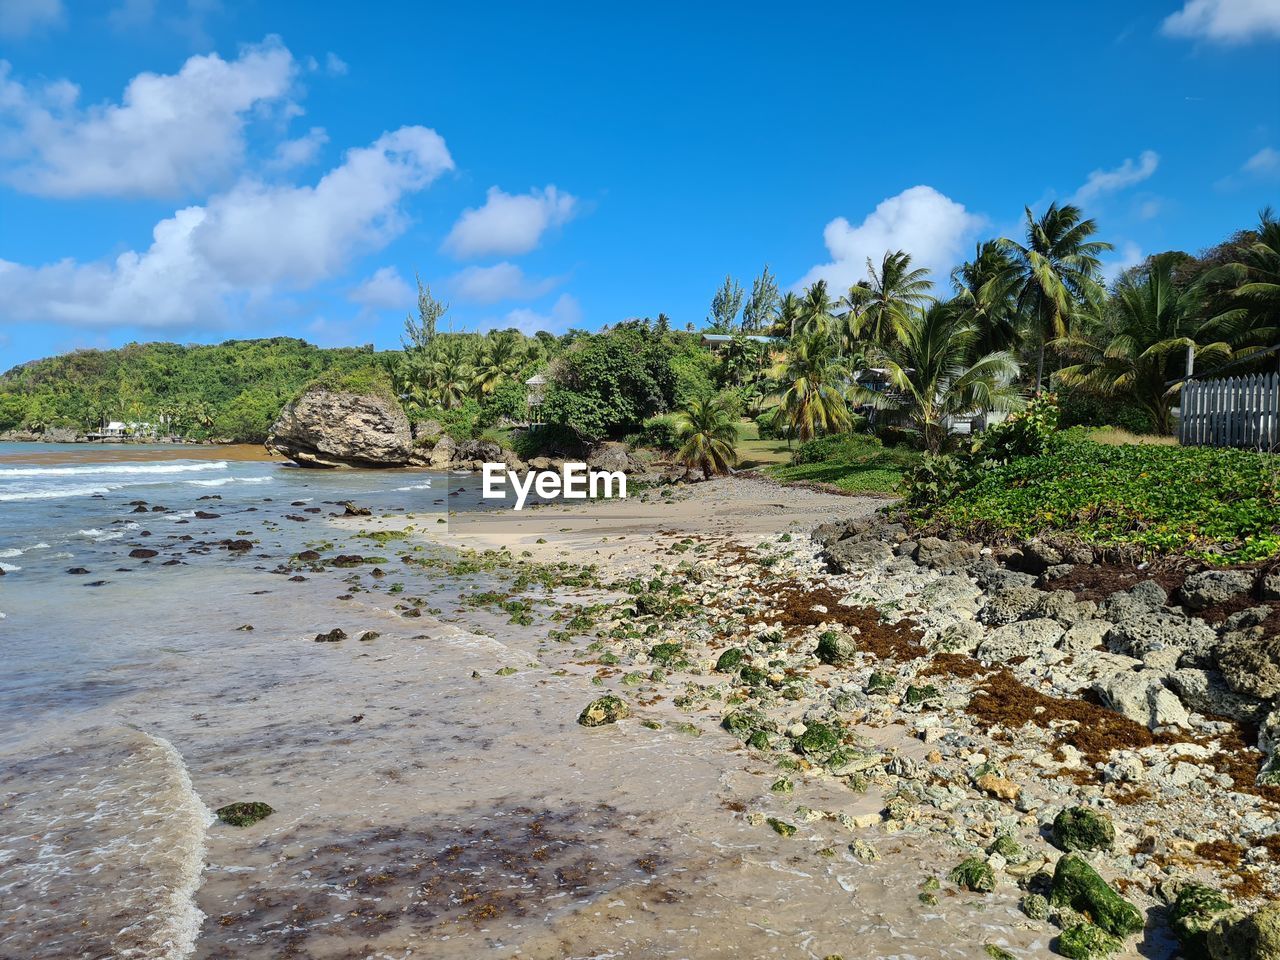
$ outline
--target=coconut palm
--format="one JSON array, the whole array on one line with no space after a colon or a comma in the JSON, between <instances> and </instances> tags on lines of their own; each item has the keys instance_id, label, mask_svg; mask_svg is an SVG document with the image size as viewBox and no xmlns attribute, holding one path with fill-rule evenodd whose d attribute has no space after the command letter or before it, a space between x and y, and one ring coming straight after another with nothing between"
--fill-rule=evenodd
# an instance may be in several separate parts
<instances>
[{"instance_id":1,"label":"coconut palm","mask_svg":"<svg viewBox=\"0 0 1280 960\"><path fill-rule=\"evenodd\" d=\"M1212 328L1197 319L1197 298L1193 291L1179 290L1173 276L1178 254L1163 254L1152 259L1144 276L1135 281L1121 284L1115 291L1106 316L1095 321L1095 332L1075 331L1056 343L1065 354L1079 356L1081 361L1058 372L1062 383L1104 396L1129 396L1151 415L1156 431L1166 434L1172 430L1172 408L1181 384L1166 385L1180 373L1182 358L1188 349L1196 359L1219 360L1232 354L1227 342L1200 342Z\"/></svg>"},{"instance_id":2,"label":"coconut palm","mask_svg":"<svg viewBox=\"0 0 1280 960\"><path fill-rule=\"evenodd\" d=\"M906 315L897 336L876 349L875 363L886 370L890 385L899 398L887 401L905 409L912 422L920 431L929 450L936 453L945 447L953 420L990 410L1005 411L1020 408L1024 401L1013 385L1020 369L1016 360L1008 351L995 351L972 360L978 332L939 303Z\"/></svg>"},{"instance_id":3,"label":"coconut palm","mask_svg":"<svg viewBox=\"0 0 1280 960\"><path fill-rule=\"evenodd\" d=\"M727 473L737 461L736 445L738 440L735 413L727 399L718 396L707 400L693 399L677 414L677 438L680 444L675 456L676 460L688 469L702 471L707 477Z\"/></svg>"},{"instance_id":4,"label":"coconut palm","mask_svg":"<svg viewBox=\"0 0 1280 960\"><path fill-rule=\"evenodd\" d=\"M911 255L901 250L886 251L878 269L871 259L867 260L868 282L851 287L844 301L856 318L855 333L875 343L886 343L901 330L915 311L933 300L929 291L934 287L925 268L911 269Z\"/></svg>"},{"instance_id":5,"label":"coconut palm","mask_svg":"<svg viewBox=\"0 0 1280 960\"><path fill-rule=\"evenodd\" d=\"M473 382L474 373L464 344L460 337L450 337L435 345L428 365L428 379L436 404L447 411L461 405L468 395Z\"/></svg>"},{"instance_id":6,"label":"coconut palm","mask_svg":"<svg viewBox=\"0 0 1280 960\"><path fill-rule=\"evenodd\" d=\"M800 301L797 331L803 336L815 336L826 337L831 333L835 322L834 311L837 305L830 295L826 281L820 279L811 284Z\"/></svg>"},{"instance_id":7,"label":"coconut palm","mask_svg":"<svg viewBox=\"0 0 1280 960\"><path fill-rule=\"evenodd\" d=\"M988 240L977 245L974 258L955 268L950 277L956 295L950 303L977 332L976 353L980 355L999 350L1013 350L1020 338L1021 330L1016 305L1019 278L1017 265L1007 250L996 241Z\"/></svg>"},{"instance_id":8,"label":"coconut palm","mask_svg":"<svg viewBox=\"0 0 1280 960\"><path fill-rule=\"evenodd\" d=\"M1046 345L1052 340L1067 335L1072 317L1079 311L1095 306L1102 300L1104 292L1100 280L1100 254L1113 248L1111 244L1088 239L1096 233L1096 221L1082 218L1081 210L1073 205L1052 203L1040 218L1036 219L1029 207L1024 208L1026 221L1026 245L1004 237L996 242L1014 257L1020 275L1017 302L1018 311L1027 319L1038 342L1038 351L1035 390L1039 394L1043 382Z\"/></svg>"},{"instance_id":9,"label":"coconut palm","mask_svg":"<svg viewBox=\"0 0 1280 960\"><path fill-rule=\"evenodd\" d=\"M809 334L793 339L787 362L781 377L780 409L790 429L789 435L805 441L824 433L838 432L849 428L851 421L843 390L848 375L836 357L834 344L829 337Z\"/></svg>"},{"instance_id":10,"label":"coconut palm","mask_svg":"<svg viewBox=\"0 0 1280 960\"><path fill-rule=\"evenodd\" d=\"M1265 208L1259 215L1260 220L1255 239L1237 248L1236 260L1212 271L1206 278L1209 284L1227 286L1225 309L1208 321L1211 329L1241 347L1269 345L1280 339L1280 224L1271 208Z\"/></svg>"},{"instance_id":11,"label":"coconut palm","mask_svg":"<svg viewBox=\"0 0 1280 960\"><path fill-rule=\"evenodd\" d=\"M523 361L523 351L520 336L513 329L491 333L485 337L479 350L471 387L479 396L488 395L519 372Z\"/></svg>"},{"instance_id":12,"label":"coconut palm","mask_svg":"<svg viewBox=\"0 0 1280 960\"><path fill-rule=\"evenodd\" d=\"M774 331L776 335L789 337L796 336L802 315L801 300L794 292L786 292L780 301L778 311L778 319L775 324Z\"/></svg>"}]
</instances>

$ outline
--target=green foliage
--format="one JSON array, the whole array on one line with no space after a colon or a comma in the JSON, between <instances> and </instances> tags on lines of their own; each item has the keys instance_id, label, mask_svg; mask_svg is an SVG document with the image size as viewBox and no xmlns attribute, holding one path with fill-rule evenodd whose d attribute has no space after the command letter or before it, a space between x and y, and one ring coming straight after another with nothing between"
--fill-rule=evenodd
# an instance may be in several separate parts
<instances>
[{"instance_id":1,"label":"green foliage","mask_svg":"<svg viewBox=\"0 0 1280 960\"><path fill-rule=\"evenodd\" d=\"M319 389L392 399L396 398L390 375L383 366L358 368L350 370L338 368L327 370L298 391L299 395L313 389Z\"/></svg>"},{"instance_id":2,"label":"green foliage","mask_svg":"<svg viewBox=\"0 0 1280 960\"><path fill-rule=\"evenodd\" d=\"M721 395L708 401L695 400L679 412L677 420L677 440L680 445L675 455L676 460L687 468L701 471L709 476L727 473L737 460L736 446L738 441L737 418L731 401Z\"/></svg>"},{"instance_id":3,"label":"green foliage","mask_svg":"<svg viewBox=\"0 0 1280 960\"><path fill-rule=\"evenodd\" d=\"M967 471L960 457L949 454L925 454L914 467L904 472L901 487L905 501L910 506L922 506L945 501L959 490Z\"/></svg>"},{"instance_id":4,"label":"green foliage","mask_svg":"<svg viewBox=\"0 0 1280 960\"><path fill-rule=\"evenodd\" d=\"M1151 414L1130 401L1116 397L1104 397L1081 390L1062 388L1058 393L1060 408L1060 426L1065 429L1076 426L1098 427L1109 426L1117 427L1134 434L1150 434L1155 432Z\"/></svg>"},{"instance_id":5,"label":"green foliage","mask_svg":"<svg viewBox=\"0 0 1280 960\"><path fill-rule=\"evenodd\" d=\"M843 434L807 442L798 448L791 465L770 468L769 473L775 479L785 483L812 483L829 484L848 492L868 492L891 493L898 488L904 472L913 468L921 458L920 454L904 448L887 449L874 437L863 434Z\"/></svg>"},{"instance_id":6,"label":"green foliage","mask_svg":"<svg viewBox=\"0 0 1280 960\"><path fill-rule=\"evenodd\" d=\"M643 322L627 322L605 332L582 336L557 360L542 411L543 420L572 428L582 439L593 440L633 433L650 417L674 409L681 394L708 396L712 390L709 376L699 376L699 367L705 370L706 356L693 336L673 331L659 332Z\"/></svg>"},{"instance_id":7,"label":"green foliage","mask_svg":"<svg viewBox=\"0 0 1280 960\"><path fill-rule=\"evenodd\" d=\"M1101 445L1067 434L1042 456L1017 458L1007 464L983 470L972 485L933 507L931 519L980 535L1002 535L1020 537L1067 535L1095 545L1133 548L1143 553L1180 552L1216 563L1248 562L1280 554L1280 455L1222 448L1145 445Z\"/></svg>"},{"instance_id":8,"label":"green foliage","mask_svg":"<svg viewBox=\"0 0 1280 960\"><path fill-rule=\"evenodd\" d=\"M169 424L174 433L194 439L217 438L260 443L279 410L318 377L382 380L387 355L365 348L322 349L292 337L231 341L215 345L183 346L170 343L129 344L116 350L82 350L25 364L0 376L0 429L66 425L89 430L105 419Z\"/></svg>"},{"instance_id":9,"label":"green foliage","mask_svg":"<svg viewBox=\"0 0 1280 960\"><path fill-rule=\"evenodd\" d=\"M1055 437L1059 422L1060 412L1056 396L1051 394L1034 397L1028 402L1024 410L991 427L977 437L971 448L973 459L978 462L1001 464L1018 457L1038 456L1048 449Z\"/></svg>"},{"instance_id":10,"label":"green foliage","mask_svg":"<svg viewBox=\"0 0 1280 960\"><path fill-rule=\"evenodd\" d=\"M640 430L632 439L633 445L653 448L666 451L673 451L679 446L679 417L669 414L663 414L647 419Z\"/></svg>"}]
</instances>

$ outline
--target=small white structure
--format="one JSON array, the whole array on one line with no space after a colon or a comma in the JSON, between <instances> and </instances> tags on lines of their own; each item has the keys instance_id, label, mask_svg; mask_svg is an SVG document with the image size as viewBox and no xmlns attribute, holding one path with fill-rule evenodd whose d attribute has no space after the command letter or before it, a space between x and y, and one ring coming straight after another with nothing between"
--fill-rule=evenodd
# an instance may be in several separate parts
<instances>
[{"instance_id":1,"label":"small white structure","mask_svg":"<svg viewBox=\"0 0 1280 960\"><path fill-rule=\"evenodd\" d=\"M123 422L115 421L110 421L102 430L100 435L104 438L122 438L126 435L127 427Z\"/></svg>"},{"instance_id":2,"label":"small white structure","mask_svg":"<svg viewBox=\"0 0 1280 960\"><path fill-rule=\"evenodd\" d=\"M539 422L540 410L545 398L547 379L539 373L525 380L525 384L528 389L526 401L528 412L528 419L531 424Z\"/></svg>"}]
</instances>

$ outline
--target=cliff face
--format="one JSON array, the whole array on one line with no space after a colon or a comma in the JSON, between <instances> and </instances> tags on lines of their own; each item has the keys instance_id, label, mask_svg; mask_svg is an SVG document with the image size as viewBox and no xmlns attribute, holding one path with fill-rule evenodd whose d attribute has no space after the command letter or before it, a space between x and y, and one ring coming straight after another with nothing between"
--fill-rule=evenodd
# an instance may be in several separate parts
<instances>
[{"instance_id":1,"label":"cliff face","mask_svg":"<svg viewBox=\"0 0 1280 960\"><path fill-rule=\"evenodd\" d=\"M343 467L399 467L409 464L412 447L410 424L402 408L394 399L314 388L284 408L272 427L266 442L267 449L285 456L301 466L325 468Z\"/></svg>"}]
</instances>

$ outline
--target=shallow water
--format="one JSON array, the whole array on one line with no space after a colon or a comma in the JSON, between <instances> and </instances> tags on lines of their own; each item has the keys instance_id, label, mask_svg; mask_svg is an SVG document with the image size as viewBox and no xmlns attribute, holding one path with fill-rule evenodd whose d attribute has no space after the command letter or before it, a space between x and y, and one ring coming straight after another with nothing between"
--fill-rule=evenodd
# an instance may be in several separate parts
<instances>
[{"instance_id":1,"label":"shallow water","mask_svg":"<svg viewBox=\"0 0 1280 960\"><path fill-rule=\"evenodd\" d=\"M737 807L766 799L775 775L707 720L701 737L629 723L587 731L574 722L581 707L600 691L564 645L543 646L539 627L520 628L456 603L461 590L486 587L483 575L456 579L396 561L396 544L379 547L328 520L348 497L379 511L415 512L417 529L434 534L444 506L476 507L472 482L412 472L311 473L269 463L199 462L199 470L34 474L31 463L0 447L0 493L61 493L0 502L0 554L13 569L0 580L0 806L0 957L266 958L271 957L822 957L983 957L986 941L1043 952L1016 923L1013 897L993 895L982 912L953 903L928 908L916 900L917 883L953 855L931 838L877 838L886 860L866 865L844 850L851 837L829 822L804 827L789 841L747 824ZM307 572L300 582L275 572L280 562L322 540L326 551L386 555L381 580L368 567ZM239 800L266 801L277 813L246 830L220 824L208 810ZM867 813L879 800L839 790L824 798L828 808ZM405 618L394 609L398 596L421 596L441 614ZM350 636L342 643L316 643L313 636L338 626ZM647 710L663 720L685 719L664 702ZM228 551L221 540L255 538L249 551ZM158 551L154 559L129 558L139 547ZM67 492L119 483L104 494ZM153 466L188 465L158 456Z\"/></svg>"}]
</instances>

